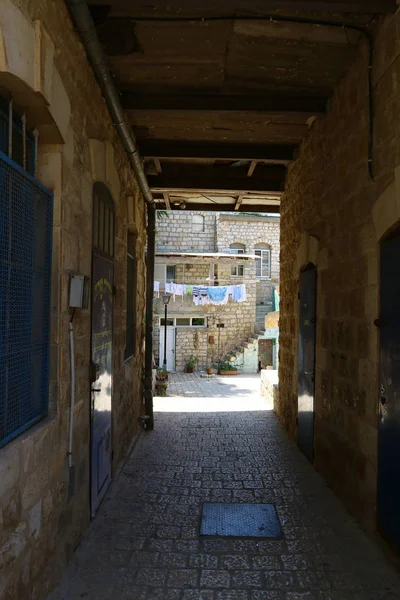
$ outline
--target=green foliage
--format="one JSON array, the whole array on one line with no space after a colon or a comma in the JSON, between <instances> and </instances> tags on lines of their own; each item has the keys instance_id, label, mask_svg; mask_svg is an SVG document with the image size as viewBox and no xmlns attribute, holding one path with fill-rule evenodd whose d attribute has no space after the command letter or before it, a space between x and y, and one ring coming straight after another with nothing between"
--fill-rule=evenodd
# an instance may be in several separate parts
<instances>
[{"instance_id":1,"label":"green foliage","mask_svg":"<svg viewBox=\"0 0 400 600\"><path fill-rule=\"evenodd\" d=\"M228 361L221 361L218 366L218 369L221 371L237 371L237 366L234 364Z\"/></svg>"},{"instance_id":2,"label":"green foliage","mask_svg":"<svg viewBox=\"0 0 400 600\"><path fill-rule=\"evenodd\" d=\"M195 366L199 361L199 359L193 355L192 355L187 359L186 363L186 367L192 368L196 367Z\"/></svg>"},{"instance_id":3,"label":"green foliage","mask_svg":"<svg viewBox=\"0 0 400 600\"><path fill-rule=\"evenodd\" d=\"M169 218L169 216L168 211L164 210L158 210L157 209L156 214L157 219L168 218Z\"/></svg>"}]
</instances>

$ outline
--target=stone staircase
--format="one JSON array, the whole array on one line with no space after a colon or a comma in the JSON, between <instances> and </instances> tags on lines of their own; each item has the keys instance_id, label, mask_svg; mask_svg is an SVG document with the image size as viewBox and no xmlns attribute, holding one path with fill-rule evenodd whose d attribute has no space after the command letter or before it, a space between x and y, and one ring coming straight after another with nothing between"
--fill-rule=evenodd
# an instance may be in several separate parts
<instances>
[{"instance_id":1,"label":"stone staircase","mask_svg":"<svg viewBox=\"0 0 400 600\"><path fill-rule=\"evenodd\" d=\"M256 306L256 324L261 327L264 325L265 321L265 315L272 311L273 310L272 303L272 302Z\"/></svg>"},{"instance_id":2,"label":"stone staircase","mask_svg":"<svg viewBox=\"0 0 400 600\"><path fill-rule=\"evenodd\" d=\"M265 326L259 325L256 329L255 333L241 341L236 347L226 354L223 360L238 366L241 373L258 373L258 341L260 337L262 337L265 331Z\"/></svg>"}]
</instances>

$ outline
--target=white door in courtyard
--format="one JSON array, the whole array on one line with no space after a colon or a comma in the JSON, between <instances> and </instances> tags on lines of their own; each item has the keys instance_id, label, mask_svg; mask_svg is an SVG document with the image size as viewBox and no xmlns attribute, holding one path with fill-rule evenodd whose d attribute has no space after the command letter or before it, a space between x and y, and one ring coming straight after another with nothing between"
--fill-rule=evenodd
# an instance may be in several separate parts
<instances>
[{"instance_id":1,"label":"white door in courtyard","mask_svg":"<svg viewBox=\"0 0 400 600\"><path fill-rule=\"evenodd\" d=\"M171 326L167 326L167 350L166 354L167 364L167 371L175 371L175 327ZM163 325L160 328L159 359L159 366L162 367L163 366L164 352L164 347L165 329Z\"/></svg>"}]
</instances>

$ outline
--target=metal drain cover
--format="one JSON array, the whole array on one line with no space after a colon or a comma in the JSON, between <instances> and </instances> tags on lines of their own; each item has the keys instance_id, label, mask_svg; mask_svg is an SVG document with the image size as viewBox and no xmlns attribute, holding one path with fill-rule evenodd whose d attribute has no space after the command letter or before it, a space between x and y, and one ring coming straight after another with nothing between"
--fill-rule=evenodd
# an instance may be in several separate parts
<instances>
[{"instance_id":1,"label":"metal drain cover","mask_svg":"<svg viewBox=\"0 0 400 600\"><path fill-rule=\"evenodd\" d=\"M206 536L252 537L273 538L281 537L281 530L275 507L271 504L234 504L212 503L204 503L203 509L200 534Z\"/></svg>"}]
</instances>

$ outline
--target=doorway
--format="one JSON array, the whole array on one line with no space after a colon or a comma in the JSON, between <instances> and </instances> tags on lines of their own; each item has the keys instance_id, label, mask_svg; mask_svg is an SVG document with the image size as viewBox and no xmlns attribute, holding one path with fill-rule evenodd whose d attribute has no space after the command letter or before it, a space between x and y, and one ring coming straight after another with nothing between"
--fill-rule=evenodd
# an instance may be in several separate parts
<instances>
[{"instance_id":1,"label":"doorway","mask_svg":"<svg viewBox=\"0 0 400 600\"><path fill-rule=\"evenodd\" d=\"M114 207L110 192L104 184L95 183L93 193L93 246L92 269L91 364L91 489L90 497L91 513L93 519L111 481L112 457L112 368L113 346L113 295L114 273Z\"/></svg>"},{"instance_id":2,"label":"doorway","mask_svg":"<svg viewBox=\"0 0 400 600\"><path fill-rule=\"evenodd\" d=\"M175 326L167 326L167 350L166 354L167 364L167 371L175 371ZM160 334L159 345L159 366L162 367L163 366L164 352L164 342L165 334L164 325L162 325L159 330Z\"/></svg>"},{"instance_id":3,"label":"doorway","mask_svg":"<svg viewBox=\"0 0 400 600\"><path fill-rule=\"evenodd\" d=\"M377 506L378 526L381 533L396 552L400 553L400 463L399 458L400 442L400 280L396 274L400 260L400 233L395 236L382 242L380 249L380 371L379 394L378 451L378 477Z\"/></svg>"},{"instance_id":4,"label":"doorway","mask_svg":"<svg viewBox=\"0 0 400 600\"><path fill-rule=\"evenodd\" d=\"M314 445L314 406L315 384L315 353L316 331L316 287L317 271L315 266L311 266L300 273L299 310L299 343L298 366L298 443L300 448L309 459L313 461Z\"/></svg>"}]
</instances>

